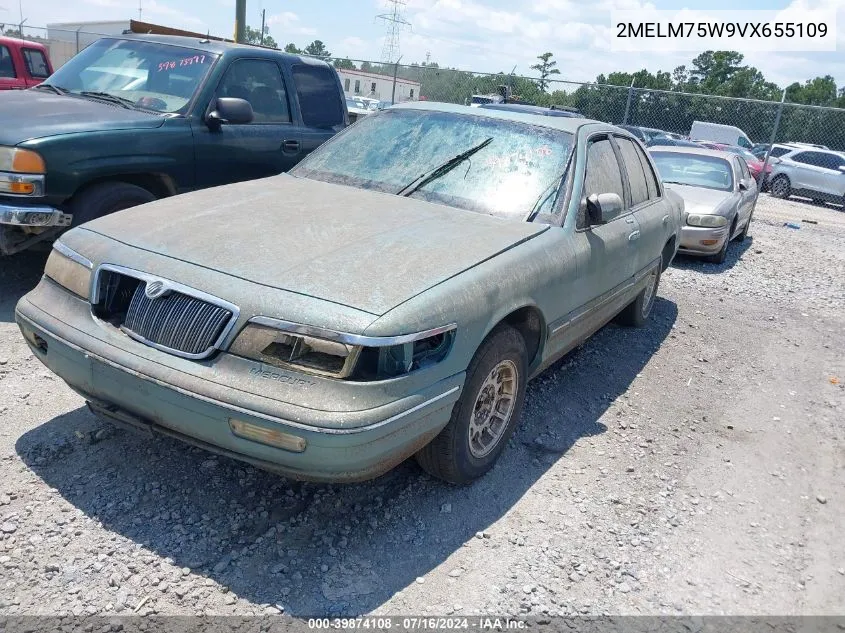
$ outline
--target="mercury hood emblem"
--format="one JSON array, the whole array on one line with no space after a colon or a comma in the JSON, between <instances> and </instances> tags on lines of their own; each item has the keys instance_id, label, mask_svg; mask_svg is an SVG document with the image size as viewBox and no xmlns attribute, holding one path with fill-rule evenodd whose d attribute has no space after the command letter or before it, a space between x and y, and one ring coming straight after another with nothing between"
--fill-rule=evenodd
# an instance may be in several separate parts
<instances>
[{"instance_id":1,"label":"mercury hood emblem","mask_svg":"<svg viewBox=\"0 0 845 633\"><path fill-rule=\"evenodd\" d=\"M169 294L171 290L166 283L160 280L156 280L151 282L147 283L145 290L145 294L148 299L153 300L164 297Z\"/></svg>"}]
</instances>

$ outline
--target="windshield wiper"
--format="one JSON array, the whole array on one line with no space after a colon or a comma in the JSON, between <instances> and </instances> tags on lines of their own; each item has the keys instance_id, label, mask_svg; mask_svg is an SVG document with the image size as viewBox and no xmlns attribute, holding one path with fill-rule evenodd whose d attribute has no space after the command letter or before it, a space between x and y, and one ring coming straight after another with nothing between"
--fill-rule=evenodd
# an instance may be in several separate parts
<instances>
[{"instance_id":1,"label":"windshield wiper","mask_svg":"<svg viewBox=\"0 0 845 633\"><path fill-rule=\"evenodd\" d=\"M409 196L422 187L446 174L462 162L488 145L493 141L493 137L489 137L477 145L453 157L432 170L423 174L396 192L396 195Z\"/></svg>"},{"instance_id":2,"label":"windshield wiper","mask_svg":"<svg viewBox=\"0 0 845 633\"><path fill-rule=\"evenodd\" d=\"M92 91L83 91L77 94L87 97L90 97L117 104L129 109L136 109L135 103L132 100L110 94L109 93Z\"/></svg>"},{"instance_id":3,"label":"windshield wiper","mask_svg":"<svg viewBox=\"0 0 845 633\"><path fill-rule=\"evenodd\" d=\"M35 86L34 85L34 89L48 89L59 95L65 95L69 92L67 89L51 84L46 83L42 83Z\"/></svg>"},{"instance_id":4,"label":"windshield wiper","mask_svg":"<svg viewBox=\"0 0 845 633\"><path fill-rule=\"evenodd\" d=\"M529 222L533 221L543 207L546 201L552 196L556 197L558 192L557 189L567 172L564 172L552 181L540 194L529 212L526 216L524 221Z\"/></svg>"}]
</instances>

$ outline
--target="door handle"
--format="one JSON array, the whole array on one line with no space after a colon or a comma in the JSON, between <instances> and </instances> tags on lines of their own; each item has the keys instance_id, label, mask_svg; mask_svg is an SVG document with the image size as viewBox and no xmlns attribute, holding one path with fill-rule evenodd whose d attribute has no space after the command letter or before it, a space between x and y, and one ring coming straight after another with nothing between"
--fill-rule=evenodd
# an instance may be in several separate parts
<instances>
[{"instance_id":1,"label":"door handle","mask_svg":"<svg viewBox=\"0 0 845 633\"><path fill-rule=\"evenodd\" d=\"M636 241L640 236L640 230L636 230L629 234L628 239L631 242Z\"/></svg>"},{"instance_id":2,"label":"door handle","mask_svg":"<svg viewBox=\"0 0 845 633\"><path fill-rule=\"evenodd\" d=\"M282 143L282 147L283 151L293 153L300 151L301 145L299 141L295 140L284 140Z\"/></svg>"},{"instance_id":3,"label":"door handle","mask_svg":"<svg viewBox=\"0 0 845 633\"><path fill-rule=\"evenodd\" d=\"M636 223L635 222L634 218L630 216L625 218L626 222L627 223L632 224Z\"/></svg>"},{"instance_id":4,"label":"door handle","mask_svg":"<svg viewBox=\"0 0 845 633\"><path fill-rule=\"evenodd\" d=\"M664 215L662 219L663 226L668 224L670 219L669 215Z\"/></svg>"}]
</instances>

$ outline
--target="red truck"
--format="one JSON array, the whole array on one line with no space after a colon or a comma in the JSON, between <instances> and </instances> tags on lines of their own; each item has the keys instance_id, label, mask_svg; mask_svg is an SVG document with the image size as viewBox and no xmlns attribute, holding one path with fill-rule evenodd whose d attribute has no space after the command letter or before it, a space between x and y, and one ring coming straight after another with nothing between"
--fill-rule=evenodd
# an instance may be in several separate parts
<instances>
[{"instance_id":1,"label":"red truck","mask_svg":"<svg viewBox=\"0 0 845 633\"><path fill-rule=\"evenodd\" d=\"M25 40L0 36L0 90L8 90L25 89L37 85L52 74L53 70L51 65L47 48L42 44Z\"/></svg>"}]
</instances>

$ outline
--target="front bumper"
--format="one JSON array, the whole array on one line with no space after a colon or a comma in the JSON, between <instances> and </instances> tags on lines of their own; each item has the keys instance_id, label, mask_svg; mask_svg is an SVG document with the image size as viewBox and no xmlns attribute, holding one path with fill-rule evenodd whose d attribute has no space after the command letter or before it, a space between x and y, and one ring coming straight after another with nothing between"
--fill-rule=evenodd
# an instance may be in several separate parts
<instances>
[{"instance_id":1,"label":"front bumper","mask_svg":"<svg viewBox=\"0 0 845 633\"><path fill-rule=\"evenodd\" d=\"M712 255L719 252L728 238L729 226L715 228L699 227L683 225L680 232L680 246L678 250L679 253L695 255ZM715 243L706 243L715 241Z\"/></svg>"},{"instance_id":2,"label":"front bumper","mask_svg":"<svg viewBox=\"0 0 845 633\"><path fill-rule=\"evenodd\" d=\"M0 203L0 224L5 225L39 228L48 227L65 227L70 226L73 216L53 207L44 205L31 205Z\"/></svg>"},{"instance_id":3,"label":"front bumper","mask_svg":"<svg viewBox=\"0 0 845 633\"><path fill-rule=\"evenodd\" d=\"M323 411L269 399L166 367L146 357L130 354L56 318L24 297L16 308L16 320L35 356L90 402L97 413L134 426L156 431L297 479L333 482L358 481L373 478L393 468L428 443L447 423L464 382L463 372L380 406L354 411ZM230 427L231 418L304 439L306 447L303 452L294 452L235 436ZM377 382L372 389L381 389Z\"/></svg>"}]
</instances>

